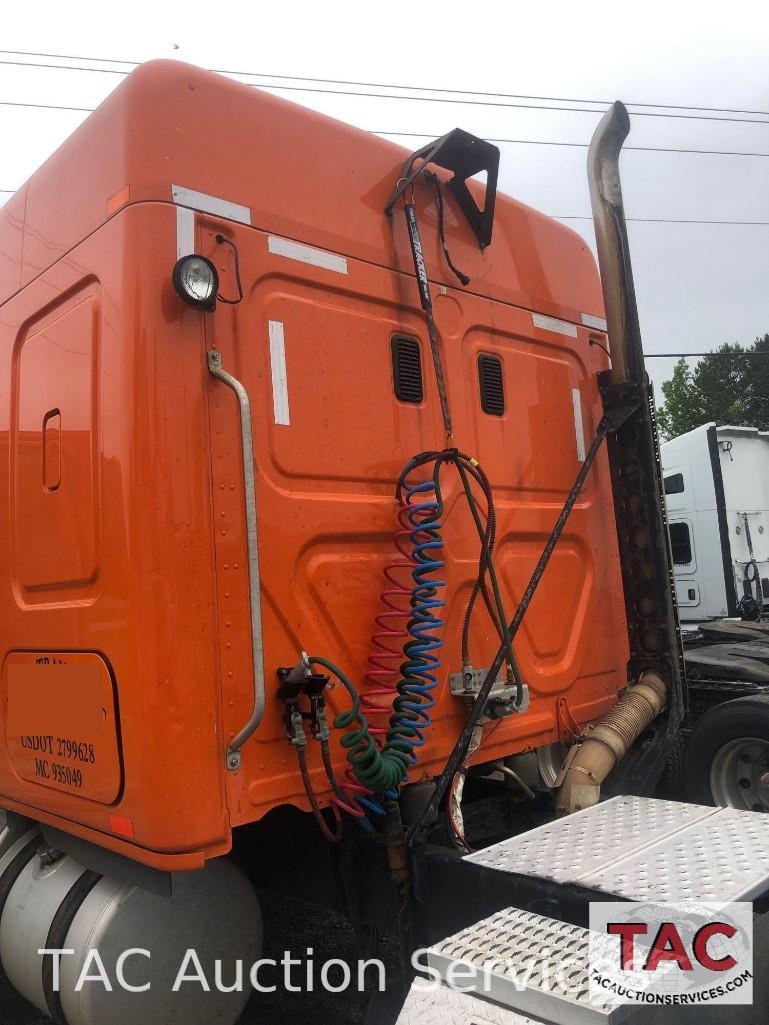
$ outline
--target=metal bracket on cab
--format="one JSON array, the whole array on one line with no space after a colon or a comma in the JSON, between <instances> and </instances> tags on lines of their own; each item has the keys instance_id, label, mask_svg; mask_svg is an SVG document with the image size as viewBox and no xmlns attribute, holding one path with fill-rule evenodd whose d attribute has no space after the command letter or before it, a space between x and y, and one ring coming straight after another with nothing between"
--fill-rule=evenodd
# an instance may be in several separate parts
<instances>
[{"instance_id":1,"label":"metal bracket on cab","mask_svg":"<svg viewBox=\"0 0 769 1025\"><path fill-rule=\"evenodd\" d=\"M522 685L523 695L520 707L516 706L517 687L504 681L501 673L492 686L482 715L479 722L483 723L526 711L529 706L529 690L526 684ZM478 694L488 671L488 667L483 669L474 669L467 667L460 673L450 674L449 679L449 688L452 696L459 697L475 698Z\"/></svg>"},{"instance_id":2,"label":"metal bracket on cab","mask_svg":"<svg viewBox=\"0 0 769 1025\"><path fill-rule=\"evenodd\" d=\"M251 410L249 396L243 384L223 369L221 353L216 350L207 350L207 361L209 372L233 391L238 399L240 416L242 456L245 496L250 611L251 623L253 671L253 711L248 721L230 742L226 754L226 766L229 771L239 770L241 763L241 750L260 725L265 711L265 690L261 604L254 460Z\"/></svg>"}]
</instances>

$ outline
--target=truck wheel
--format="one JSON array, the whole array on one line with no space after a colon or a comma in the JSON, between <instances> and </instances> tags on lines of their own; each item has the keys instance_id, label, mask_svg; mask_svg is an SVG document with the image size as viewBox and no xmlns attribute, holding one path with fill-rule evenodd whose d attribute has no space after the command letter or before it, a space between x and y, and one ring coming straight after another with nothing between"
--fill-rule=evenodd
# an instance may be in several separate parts
<instances>
[{"instance_id":1,"label":"truck wheel","mask_svg":"<svg viewBox=\"0 0 769 1025\"><path fill-rule=\"evenodd\" d=\"M689 800L698 803L761 812L769 812L769 697L756 695L735 699L721 704L707 712L694 727L688 741L684 765L684 783Z\"/></svg>"}]
</instances>

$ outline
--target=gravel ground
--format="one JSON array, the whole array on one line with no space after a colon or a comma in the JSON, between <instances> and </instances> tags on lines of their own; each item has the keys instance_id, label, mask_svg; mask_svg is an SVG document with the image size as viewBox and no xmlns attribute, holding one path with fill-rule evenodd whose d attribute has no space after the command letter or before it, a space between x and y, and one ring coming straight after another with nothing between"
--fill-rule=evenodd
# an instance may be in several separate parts
<instances>
[{"instance_id":1,"label":"gravel ground","mask_svg":"<svg viewBox=\"0 0 769 1025\"><path fill-rule=\"evenodd\" d=\"M340 917L280 896L264 894L262 898L265 927L265 956L279 959L283 951L290 950L298 957L311 945L317 963L332 957L350 961L362 957L381 957L387 968L388 985L399 1003L400 991L397 951L393 937L377 937L375 951L369 948L369 937L364 937ZM238 1025L364 1025L365 997L348 993L335 996L321 992L309 994L279 992L272 994L254 994ZM755 938L755 1005L751 1007L690 1008L660 1011L644 1008L634 1020L643 1025L765 1025L769 1018L769 915L764 915L758 922ZM48 1021L0 982L0 1025L51 1025ZM378 1013L370 1018L368 1025L389 1025L392 1019ZM264 983L272 982L265 973L260 977Z\"/></svg>"},{"instance_id":2,"label":"gravel ground","mask_svg":"<svg viewBox=\"0 0 769 1025\"><path fill-rule=\"evenodd\" d=\"M361 937L342 919L288 900L267 895L264 899L265 927L265 956L274 956L289 948L298 954L311 945L318 960L333 957L352 959L362 956L373 956L364 946ZM336 997L326 994L289 994L278 992L270 995L260 994L252 998L238 1025L364 1025L364 999L344 994ZM633 1021L643 1025L764 1025L769 1019L769 994L766 989L769 971L769 924L764 917L755 937L756 1003L754 1007L712 1007L707 1010L691 1008L662 1011L643 1009ZM0 1025L51 1025L48 1021L0 983ZM387 964L389 982L398 989L397 959L392 941L384 939L376 952ZM386 1019L375 1015L368 1025L378 1025Z\"/></svg>"}]
</instances>

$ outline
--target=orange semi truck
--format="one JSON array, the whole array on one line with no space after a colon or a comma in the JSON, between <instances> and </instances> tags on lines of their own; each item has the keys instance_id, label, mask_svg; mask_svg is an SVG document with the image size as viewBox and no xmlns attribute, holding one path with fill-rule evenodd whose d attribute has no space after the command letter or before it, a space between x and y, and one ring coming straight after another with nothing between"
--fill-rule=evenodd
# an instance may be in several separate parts
<instances>
[{"instance_id":1,"label":"orange semi truck","mask_svg":"<svg viewBox=\"0 0 769 1025\"><path fill-rule=\"evenodd\" d=\"M261 940L257 888L277 873L300 896L319 892L324 871L362 919L383 924L388 910L408 908L403 945L419 933L419 897L413 890L415 860L519 831L533 808L544 819L593 807L602 795L653 793L677 737L685 701L651 398L643 364L615 161L628 126L623 107L612 108L594 140L591 160L601 279L585 242L569 229L496 191L498 150L458 129L413 155L388 142L244 85L182 64L158 61L133 72L0 210L0 618L3 649L0 800L8 819L0 844L0 959L8 979L32 1004L68 1025L130 1020L235 1023L246 994L167 995L75 992L73 982L94 944L114 968L119 946L156 946L153 980L194 946L205 964L225 955L258 958ZM58 991L42 948L72 948Z\"/></svg>"}]
</instances>

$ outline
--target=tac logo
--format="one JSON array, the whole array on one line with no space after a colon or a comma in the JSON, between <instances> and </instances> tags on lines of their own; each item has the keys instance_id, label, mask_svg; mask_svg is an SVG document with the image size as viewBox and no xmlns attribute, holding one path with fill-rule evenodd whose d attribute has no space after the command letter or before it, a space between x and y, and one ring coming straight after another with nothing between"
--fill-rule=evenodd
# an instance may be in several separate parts
<instances>
[{"instance_id":1,"label":"tac logo","mask_svg":"<svg viewBox=\"0 0 769 1025\"><path fill-rule=\"evenodd\" d=\"M628 1004L670 1006L705 1005L713 1003L751 1004L753 977L753 916L751 903L708 904L695 902L670 903L594 902L590 910L589 976L591 1001L598 1006Z\"/></svg>"},{"instance_id":2,"label":"tac logo","mask_svg":"<svg viewBox=\"0 0 769 1025\"><path fill-rule=\"evenodd\" d=\"M733 939L739 930L732 922L720 921L703 924L694 935L690 949L686 944L675 921L666 921L661 923L647 951L641 970L654 973L665 961L674 963L684 972L694 972L694 962L714 972L731 971L739 962L732 954L725 953L718 957L712 957L707 945L712 937ZM643 922L615 922L607 924L607 933L621 938L619 957L620 967L623 971L636 971L636 937L649 937L649 925Z\"/></svg>"}]
</instances>

